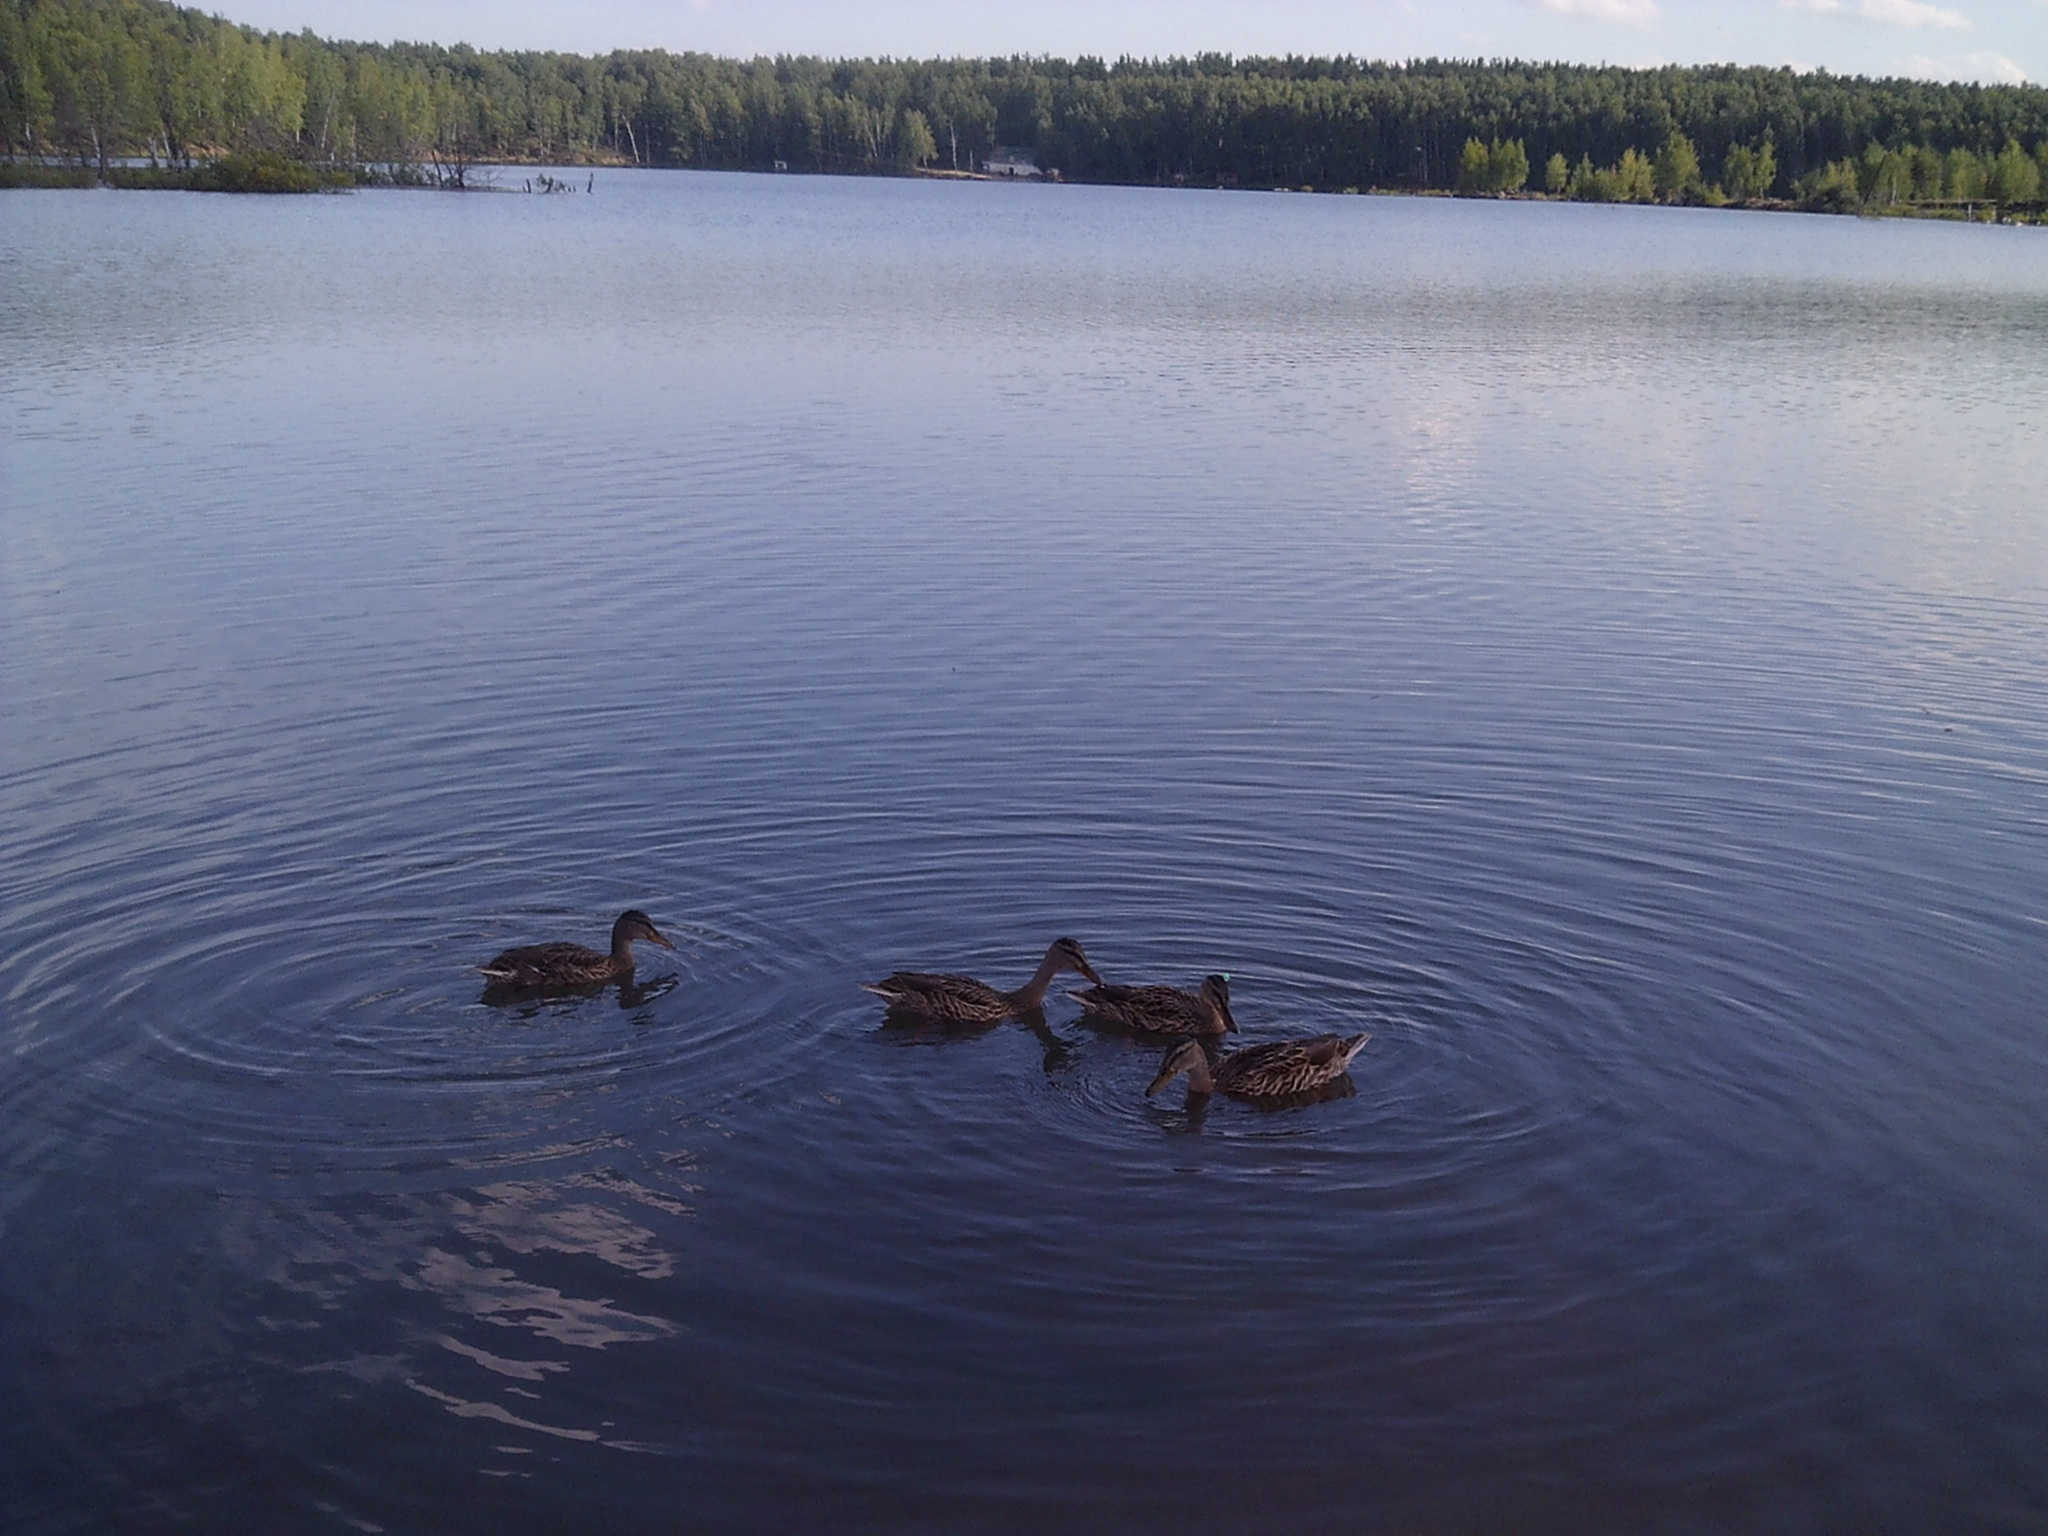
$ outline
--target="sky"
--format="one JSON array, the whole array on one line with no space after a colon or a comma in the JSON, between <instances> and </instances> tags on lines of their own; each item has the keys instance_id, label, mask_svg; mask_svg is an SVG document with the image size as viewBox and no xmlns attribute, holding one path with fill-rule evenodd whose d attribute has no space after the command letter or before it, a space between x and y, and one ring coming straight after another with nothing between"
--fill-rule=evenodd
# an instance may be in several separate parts
<instances>
[{"instance_id":1,"label":"sky","mask_svg":"<svg viewBox=\"0 0 2048 1536\"><path fill-rule=\"evenodd\" d=\"M467 42L484 49L543 49L596 54L623 47L656 47L745 57L781 53L868 57L1073 55L1161 57L1210 51L1240 54L1349 54L1371 59L1506 57L1635 65L1720 62L1823 68L1842 73L2007 82L2048 80L2048 0L1480 0L1022 0L1006 5L940 0L195 0L203 7L261 27L369 41Z\"/></svg>"}]
</instances>

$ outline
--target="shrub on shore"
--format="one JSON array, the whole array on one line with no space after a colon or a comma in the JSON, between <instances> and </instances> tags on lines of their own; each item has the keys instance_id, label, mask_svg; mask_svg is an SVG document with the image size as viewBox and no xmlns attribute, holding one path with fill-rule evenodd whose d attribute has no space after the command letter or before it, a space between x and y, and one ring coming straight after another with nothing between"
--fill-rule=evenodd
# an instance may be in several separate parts
<instances>
[{"instance_id":1,"label":"shrub on shore","mask_svg":"<svg viewBox=\"0 0 2048 1536\"><path fill-rule=\"evenodd\" d=\"M301 194L338 189L356 184L353 173L316 166L269 151L232 154L191 168L118 169L110 174L111 184L122 187L161 187L200 191L272 194Z\"/></svg>"},{"instance_id":2,"label":"shrub on shore","mask_svg":"<svg viewBox=\"0 0 2048 1536\"><path fill-rule=\"evenodd\" d=\"M0 189L31 188L81 188L94 186L98 178L90 168L72 165L34 162L0 161Z\"/></svg>"},{"instance_id":3,"label":"shrub on shore","mask_svg":"<svg viewBox=\"0 0 2048 1536\"><path fill-rule=\"evenodd\" d=\"M103 178L92 166L28 161L0 161L0 188L87 188L102 184L128 190L160 190L300 194L343 189L359 184L362 176L351 169L312 165L269 151L233 154L192 166L109 166Z\"/></svg>"}]
</instances>

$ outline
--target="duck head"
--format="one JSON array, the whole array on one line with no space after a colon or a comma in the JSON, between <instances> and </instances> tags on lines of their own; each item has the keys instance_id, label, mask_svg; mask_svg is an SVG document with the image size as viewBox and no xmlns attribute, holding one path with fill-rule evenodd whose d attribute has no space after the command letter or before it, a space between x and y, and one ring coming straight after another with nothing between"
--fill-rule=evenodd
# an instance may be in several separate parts
<instances>
[{"instance_id":1,"label":"duck head","mask_svg":"<svg viewBox=\"0 0 2048 1536\"><path fill-rule=\"evenodd\" d=\"M673 951L674 945L661 934L647 914L637 909L628 909L616 920L612 933L612 948L614 953L630 953L631 946L635 941L646 940Z\"/></svg>"},{"instance_id":2,"label":"duck head","mask_svg":"<svg viewBox=\"0 0 2048 1536\"><path fill-rule=\"evenodd\" d=\"M1081 975L1094 985L1102 985L1102 979L1088 960L1080 944L1072 938L1062 937L1055 940L1047 953L1047 960L1054 965L1055 972L1062 970L1072 971Z\"/></svg>"}]
</instances>

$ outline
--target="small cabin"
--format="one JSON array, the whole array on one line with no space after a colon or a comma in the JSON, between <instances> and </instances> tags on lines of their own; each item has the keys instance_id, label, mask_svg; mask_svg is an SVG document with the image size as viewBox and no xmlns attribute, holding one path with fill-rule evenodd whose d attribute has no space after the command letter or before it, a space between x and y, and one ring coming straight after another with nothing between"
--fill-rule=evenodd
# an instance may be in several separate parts
<instances>
[{"instance_id":1,"label":"small cabin","mask_svg":"<svg viewBox=\"0 0 2048 1536\"><path fill-rule=\"evenodd\" d=\"M997 148L981 161L979 168L984 175L1014 179L1039 178L1042 174L1035 160L1034 151L1010 148Z\"/></svg>"}]
</instances>

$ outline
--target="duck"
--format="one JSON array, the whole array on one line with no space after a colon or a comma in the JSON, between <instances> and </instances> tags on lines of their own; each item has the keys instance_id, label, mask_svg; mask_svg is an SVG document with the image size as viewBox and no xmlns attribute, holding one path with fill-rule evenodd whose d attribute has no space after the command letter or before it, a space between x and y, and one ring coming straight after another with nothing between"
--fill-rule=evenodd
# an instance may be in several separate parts
<instances>
[{"instance_id":1,"label":"duck","mask_svg":"<svg viewBox=\"0 0 2048 1536\"><path fill-rule=\"evenodd\" d=\"M1190 1094L1205 1095L1218 1091L1247 1099L1273 1099L1311 1092L1331 1084L1346 1073L1352 1060L1372 1037L1368 1034L1345 1036L1330 1034L1303 1039L1268 1042L1222 1055L1212 1063L1198 1040L1184 1040L1169 1050L1158 1073L1146 1090L1147 1097L1157 1092L1182 1073L1188 1075Z\"/></svg>"},{"instance_id":2,"label":"duck","mask_svg":"<svg viewBox=\"0 0 2048 1536\"><path fill-rule=\"evenodd\" d=\"M1001 991L974 978L961 975L899 971L875 983L861 983L863 989L885 999L891 1009L949 1023L994 1023L1006 1018L1034 1013L1039 1009L1055 974L1075 972L1100 985L1101 981L1078 942L1064 936L1052 942L1031 981L1012 991Z\"/></svg>"},{"instance_id":3,"label":"duck","mask_svg":"<svg viewBox=\"0 0 2048 1536\"><path fill-rule=\"evenodd\" d=\"M1166 985L1120 986L1103 984L1067 994L1080 1003L1087 1014L1136 1030L1156 1034L1218 1036L1238 1029L1229 1005L1229 977L1223 973L1207 976L1195 995Z\"/></svg>"},{"instance_id":4,"label":"duck","mask_svg":"<svg viewBox=\"0 0 2048 1536\"><path fill-rule=\"evenodd\" d=\"M635 971L634 942L644 940L672 950L676 947L661 934L647 914L637 909L628 909L614 922L608 955L572 942L553 942L507 949L479 969L493 987L524 990L602 985L611 981L631 979Z\"/></svg>"}]
</instances>

